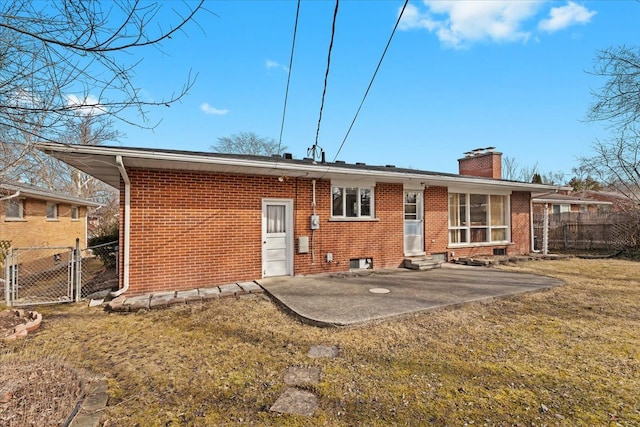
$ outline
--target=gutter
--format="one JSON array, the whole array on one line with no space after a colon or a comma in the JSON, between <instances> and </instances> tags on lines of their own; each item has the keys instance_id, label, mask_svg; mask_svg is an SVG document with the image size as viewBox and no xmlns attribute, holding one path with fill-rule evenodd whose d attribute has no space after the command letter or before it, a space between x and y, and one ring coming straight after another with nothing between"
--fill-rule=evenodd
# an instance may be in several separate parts
<instances>
[{"instance_id":1,"label":"gutter","mask_svg":"<svg viewBox=\"0 0 640 427\"><path fill-rule=\"evenodd\" d=\"M111 296L118 297L129 289L129 276L130 270L129 266L130 256L130 219L131 183L125 168L122 157L121 155L116 155L116 163L125 185L125 195L124 218L124 249L123 272L123 287L117 291L111 293Z\"/></svg>"}]
</instances>

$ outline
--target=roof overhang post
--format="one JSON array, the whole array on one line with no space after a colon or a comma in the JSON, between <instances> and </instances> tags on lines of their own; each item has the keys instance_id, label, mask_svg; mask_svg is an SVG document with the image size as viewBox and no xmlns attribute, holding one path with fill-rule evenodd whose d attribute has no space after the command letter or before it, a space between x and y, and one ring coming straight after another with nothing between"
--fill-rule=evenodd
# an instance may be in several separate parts
<instances>
[{"instance_id":1,"label":"roof overhang post","mask_svg":"<svg viewBox=\"0 0 640 427\"><path fill-rule=\"evenodd\" d=\"M549 222L549 204L545 202L544 206L543 225L543 234L542 251L543 255L547 255L548 253L548 244Z\"/></svg>"}]
</instances>

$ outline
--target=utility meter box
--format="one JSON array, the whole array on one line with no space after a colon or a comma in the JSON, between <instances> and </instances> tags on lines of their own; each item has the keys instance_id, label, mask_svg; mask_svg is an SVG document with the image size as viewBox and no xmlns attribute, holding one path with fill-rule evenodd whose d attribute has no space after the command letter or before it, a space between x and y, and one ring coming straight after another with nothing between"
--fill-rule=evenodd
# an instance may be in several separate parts
<instances>
[{"instance_id":1,"label":"utility meter box","mask_svg":"<svg viewBox=\"0 0 640 427\"><path fill-rule=\"evenodd\" d=\"M310 218L310 228L311 230L315 230L319 229L320 225L320 220L318 215L311 215Z\"/></svg>"},{"instance_id":2,"label":"utility meter box","mask_svg":"<svg viewBox=\"0 0 640 427\"><path fill-rule=\"evenodd\" d=\"M307 236L302 236L298 237L298 253L300 254L304 254L309 253L309 237Z\"/></svg>"}]
</instances>

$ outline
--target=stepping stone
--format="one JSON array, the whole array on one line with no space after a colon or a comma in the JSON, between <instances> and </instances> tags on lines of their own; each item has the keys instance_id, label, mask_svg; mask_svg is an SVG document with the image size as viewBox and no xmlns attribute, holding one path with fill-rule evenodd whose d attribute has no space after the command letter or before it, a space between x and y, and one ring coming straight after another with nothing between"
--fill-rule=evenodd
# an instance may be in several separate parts
<instances>
[{"instance_id":1,"label":"stepping stone","mask_svg":"<svg viewBox=\"0 0 640 427\"><path fill-rule=\"evenodd\" d=\"M300 367L292 366L288 367L284 377L284 382L289 385L299 386L308 385L314 385L319 383L320 379L320 374L321 372L320 367Z\"/></svg>"},{"instance_id":2,"label":"stepping stone","mask_svg":"<svg viewBox=\"0 0 640 427\"><path fill-rule=\"evenodd\" d=\"M317 345L319 346L311 346L309 351L308 356L312 358L334 358L339 355L339 351L338 347L334 346L323 346Z\"/></svg>"},{"instance_id":3,"label":"stepping stone","mask_svg":"<svg viewBox=\"0 0 640 427\"><path fill-rule=\"evenodd\" d=\"M272 412L276 412L294 414L312 417L318 405L317 396L313 393L295 388L288 388L283 393L276 401L270 409Z\"/></svg>"}]
</instances>

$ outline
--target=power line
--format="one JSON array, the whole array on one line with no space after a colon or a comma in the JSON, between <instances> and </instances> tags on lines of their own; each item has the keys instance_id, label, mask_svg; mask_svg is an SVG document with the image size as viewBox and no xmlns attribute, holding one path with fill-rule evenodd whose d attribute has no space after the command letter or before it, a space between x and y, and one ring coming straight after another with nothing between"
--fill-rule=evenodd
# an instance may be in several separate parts
<instances>
[{"instance_id":1,"label":"power line","mask_svg":"<svg viewBox=\"0 0 640 427\"><path fill-rule=\"evenodd\" d=\"M312 157L315 161L316 158L316 153L318 146L318 140L324 105L325 98L329 73L330 72L331 54L334 40L336 21L338 12L339 4L339 0L336 0L335 8L333 18L331 37L328 51L327 66L325 74L324 84L319 115L319 117L314 145L310 149Z\"/></svg>"},{"instance_id":2,"label":"power line","mask_svg":"<svg viewBox=\"0 0 640 427\"><path fill-rule=\"evenodd\" d=\"M374 73L368 86L365 92L362 100L359 106L344 138L333 160L334 161L336 160L344 145L353 127L355 122L371 88L379 69L388 49L393 38L397 28L399 24L409 0L405 0L405 2L399 15L396 23L391 34L383 52Z\"/></svg>"},{"instance_id":3,"label":"power line","mask_svg":"<svg viewBox=\"0 0 640 427\"><path fill-rule=\"evenodd\" d=\"M298 0L294 27L292 43L288 73L285 95L284 102L282 119L279 139L278 144L278 148L276 154L280 154L280 151L282 139L285 120L287 105L291 73L294 55L294 51L296 39L297 30L299 14L300 6L301 2L302 1Z\"/></svg>"}]
</instances>

